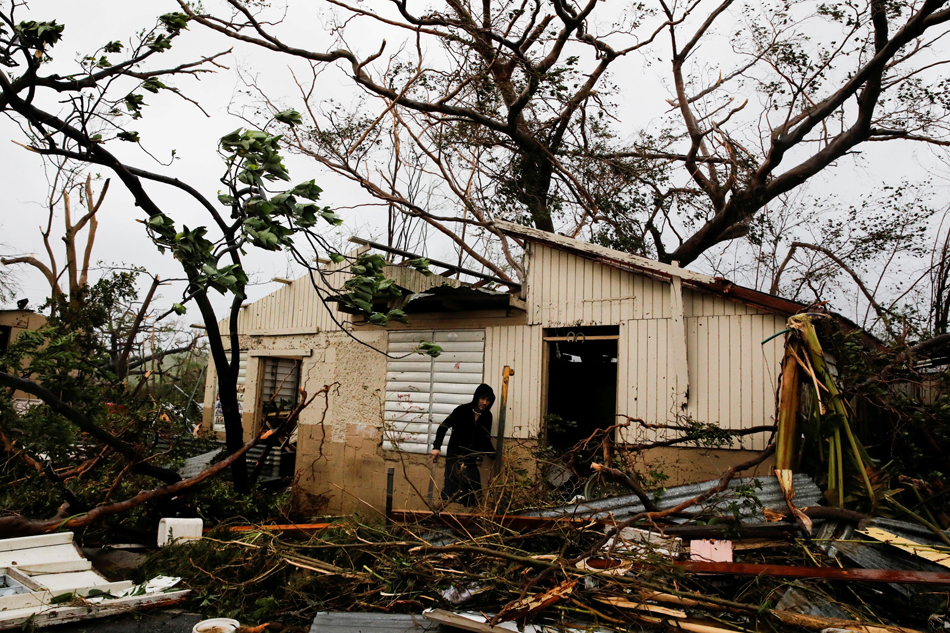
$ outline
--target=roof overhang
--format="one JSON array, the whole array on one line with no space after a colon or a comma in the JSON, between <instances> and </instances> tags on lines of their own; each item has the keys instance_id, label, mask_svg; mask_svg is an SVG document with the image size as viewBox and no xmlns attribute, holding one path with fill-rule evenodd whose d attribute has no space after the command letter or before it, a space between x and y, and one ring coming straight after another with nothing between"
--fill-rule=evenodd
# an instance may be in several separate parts
<instances>
[{"instance_id":1,"label":"roof overhang","mask_svg":"<svg viewBox=\"0 0 950 633\"><path fill-rule=\"evenodd\" d=\"M725 279L691 271L677 266L622 252L599 245L587 243L568 237L496 219L494 226L506 234L526 240L537 242L619 269L664 281L670 281L675 277L681 279L685 287L711 294L717 295L773 313L791 315L804 311L806 305L738 285Z\"/></svg>"}]
</instances>

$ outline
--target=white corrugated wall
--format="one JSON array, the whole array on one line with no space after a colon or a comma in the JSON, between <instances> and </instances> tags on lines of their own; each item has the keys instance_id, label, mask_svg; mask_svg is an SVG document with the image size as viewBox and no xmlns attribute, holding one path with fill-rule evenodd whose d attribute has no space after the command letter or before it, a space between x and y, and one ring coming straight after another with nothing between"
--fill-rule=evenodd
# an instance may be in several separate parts
<instances>
[{"instance_id":1,"label":"white corrugated wall","mask_svg":"<svg viewBox=\"0 0 950 633\"><path fill-rule=\"evenodd\" d=\"M529 243L526 282L529 325L488 329L486 352L486 379L500 385L501 368L507 363L517 370L509 406L509 428L517 429L517 438L536 435L544 408L543 328L572 326L620 325L617 412L653 423L675 423L678 413L671 339L673 335L670 283L616 269L542 244ZM684 289L683 303L690 394L685 414L694 420L736 429L772 424L777 373L783 349L781 337L761 346L762 341L785 327L785 317L764 312L726 298ZM763 449L769 434L761 433L742 439L741 448ZM646 440L664 437L666 432L650 430L630 434L631 440Z\"/></svg>"},{"instance_id":2,"label":"white corrugated wall","mask_svg":"<svg viewBox=\"0 0 950 633\"><path fill-rule=\"evenodd\" d=\"M350 265L349 260L339 264L326 265L326 279L314 272L312 281L309 275L305 275L262 298L243 307L239 314L239 330L240 334L263 335L280 335L312 333L322 331L334 331L339 329L334 320L343 323L351 320L350 315L340 311L336 303L323 303L313 285L323 288L340 288L349 276L344 272ZM354 257L370 248L364 246L348 254ZM227 333L228 319L223 319L220 326L223 333Z\"/></svg>"},{"instance_id":3,"label":"white corrugated wall","mask_svg":"<svg viewBox=\"0 0 950 633\"><path fill-rule=\"evenodd\" d=\"M496 422L493 432L497 431L497 422L500 412L500 401L502 392L503 370L507 364L516 372L509 380L509 394L506 413L506 437L525 438L533 437L540 427L542 411L542 388L540 371L543 365L543 355L542 326L503 326L486 328L485 381L494 388L497 398L497 403L493 410Z\"/></svg>"}]
</instances>

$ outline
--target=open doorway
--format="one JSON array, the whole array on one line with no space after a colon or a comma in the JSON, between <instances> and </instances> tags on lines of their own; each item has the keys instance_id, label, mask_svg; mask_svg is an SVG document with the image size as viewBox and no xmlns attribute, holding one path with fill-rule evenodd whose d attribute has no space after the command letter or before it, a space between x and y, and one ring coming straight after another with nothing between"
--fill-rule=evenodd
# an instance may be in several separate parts
<instances>
[{"instance_id":1,"label":"open doorway","mask_svg":"<svg viewBox=\"0 0 950 633\"><path fill-rule=\"evenodd\" d=\"M544 339L547 346L547 402L546 429L547 443L555 449L566 450L588 437L597 429L607 428L615 423L617 388L617 370L619 326L597 326L584 328L558 328L547 330Z\"/></svg>"}]
</instances>

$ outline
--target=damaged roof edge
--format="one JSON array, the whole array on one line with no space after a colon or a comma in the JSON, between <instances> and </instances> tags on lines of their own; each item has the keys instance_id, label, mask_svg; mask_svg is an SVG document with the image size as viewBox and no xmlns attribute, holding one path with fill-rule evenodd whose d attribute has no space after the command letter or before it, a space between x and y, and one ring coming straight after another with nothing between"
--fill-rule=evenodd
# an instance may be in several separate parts
<instances>
[{"instance_id":1,"label":"damaged roof edge","mask_svg":"<svg viewBox=\"0 0 950 633\"><path fill-rule=\"evenodd\" d=\"M808 305L742 286L728 280L711 276L639 256L626 253L598 245L580 241L572 238L496 219L494 223L498 229L506 234L537 242L587 258L615 268L645 275L653 278L667 281L674 276L680 277L686 287L697 291L724 297L768 312L789 316L806 311ZM882 342L849 319L838 313L828 311L845 333L861 332L863 341L866 346L881 350L887 348Z\"/></svg>"},{"instance_id":2,"label":"damaged roof edge","mask_svg":"<svg viewBox=\"0 0 950 633\"><path fill-rule=\"evenodd\" d=\"M692 289L729 298L769 312L790 315L803 311L807 306L800 303L741 286L730 281L646 258L544 231L499 220L495 222L497 228L507 234L543 243L554 248L567 251L612 267L667 281L674 277L681 278L685 286Z\"/></svg>"},{"instance_id":3,"label":"damaged roof edge","mask_svg":"<svg viewBox=\"0 0 950 633\"><path fill-rule=\"evenodd\" d=\"M484 273L465 268L423 256L358 237L350 237L350 242L369 247L373 249L413 259L418 259L423 258L428 260L431 264L445 269L450 273L459 273L471 276L484 281L496 283L507 286L513 291L518 291L522 288L519 282L509 279L504 279Z\"/></svg>"}]
</instances>

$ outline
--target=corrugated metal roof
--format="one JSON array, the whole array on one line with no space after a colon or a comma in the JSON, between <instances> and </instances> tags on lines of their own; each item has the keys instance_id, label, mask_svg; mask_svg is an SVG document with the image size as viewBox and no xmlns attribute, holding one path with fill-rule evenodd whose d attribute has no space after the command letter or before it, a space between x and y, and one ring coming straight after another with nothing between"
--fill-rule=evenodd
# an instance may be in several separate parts
<instances>
[{"instance_id":1,"label":"corrugated metal roof","mask_svg":"<svg viewBox=\"0 0 950 633\"><path fill-rule=\"evenodd\" d=\"M758 482L755 491L755 496L761 505L775 511L787 510L784 496L775 477L737 478L730 482L727 490L709 499L701 506L690 506L686 511L697 511L702 509L719 513L731 512L730 504L737 504L743 520L754 519L765 521L761 507L751 503L742 503L747 499L736 495L735 490ZM525 513L526 515L552 518L569 516L597 519L613 518L620 521L645 511L644 506L634 494L569 505L548 510ZM716 486L717 480L669 488L657 495L656 505L661 509L672 508ZM796 474L793 479L796 495L794 500L797 507L817 506L822 497L821 491L806 474ZM686 519L669 518L676 522L682 522Z\"/></svg>"}]
</instances>

